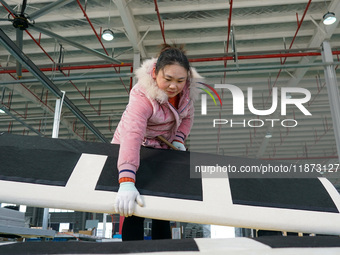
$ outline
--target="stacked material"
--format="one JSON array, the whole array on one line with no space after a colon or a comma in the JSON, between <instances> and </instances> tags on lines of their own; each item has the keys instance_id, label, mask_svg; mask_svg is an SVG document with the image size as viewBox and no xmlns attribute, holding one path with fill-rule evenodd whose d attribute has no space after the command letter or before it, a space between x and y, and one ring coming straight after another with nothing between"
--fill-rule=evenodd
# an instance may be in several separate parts
<instances>
[{"instance_id":1,"label":"stacked material","mask_svg":"<svg viewBox=\"0 0 340 255\"><path fill-rule=\"evenodd\" d=\"M25 217L24 213L17 211L9 209L4 208L0 208L0 234L1 236L10 237L16 237L14 236L21 237L54 237L55 233L55 231L51 230L33 229L25 227Z\"/></svg>"},{"instance_id":2,"label":"stacked material","mask_svg":"<svg viewBox=\"0 0 340 255\"><path fill-rule=\"evenodd\" d=\"M4 208L0 208L0 226L4 226L21 227L25 227L25 217L24 213L10 209Z\"/></svg>"}]
</instances>

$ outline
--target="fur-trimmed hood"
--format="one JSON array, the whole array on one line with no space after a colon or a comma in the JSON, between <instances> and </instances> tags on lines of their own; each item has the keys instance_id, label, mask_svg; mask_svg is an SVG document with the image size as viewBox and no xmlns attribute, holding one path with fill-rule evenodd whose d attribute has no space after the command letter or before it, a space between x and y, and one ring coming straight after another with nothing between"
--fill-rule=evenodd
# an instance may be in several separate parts
<instances>
[{"instance_id":1,"label":"fur-trimmed hood","mask_svg":"<svg viewBox=\"0 0 340 255\"><path fill-rule=\"evenodd\" d=\"M148 97L156 100L162 104L168 101L168 97L166 93L158 87L155 80L153 79L152 74L153 69L155 66L158 58L152 58L143 62L142 66L136 70L135 74L138 81L138 85L144 89ZM199 92L197 88L197 82L202 80L204 78L199 75L195 68L191 68L191 72L192 76L190 80L190 84L186 85L182 92L184 93L190 92L189 96L191 100L195 101L198 96Z\"/></svg>"}]
</instances>

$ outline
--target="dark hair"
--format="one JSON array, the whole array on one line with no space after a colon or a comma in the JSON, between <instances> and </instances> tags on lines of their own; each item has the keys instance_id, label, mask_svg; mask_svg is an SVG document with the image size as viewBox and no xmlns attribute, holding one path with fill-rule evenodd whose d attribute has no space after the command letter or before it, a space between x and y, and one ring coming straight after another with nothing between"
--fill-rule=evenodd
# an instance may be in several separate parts
<instances>
[{"instance_id":1,"label":"dark hair","mask_svg":"<svg viewBox=\"0 0 340 255\"><path fill-rule=\"evenodd\" d=\"M190 64L188 59L186 55L185 54L184 45L177 46L176 44L171 45L167 44L162 44L161 46L162 48L159 54L155 70L156 74L167 65L170 65L177 64L183 67L188 71L188 72L190 76Z\"/></svg>"}]
</instances>

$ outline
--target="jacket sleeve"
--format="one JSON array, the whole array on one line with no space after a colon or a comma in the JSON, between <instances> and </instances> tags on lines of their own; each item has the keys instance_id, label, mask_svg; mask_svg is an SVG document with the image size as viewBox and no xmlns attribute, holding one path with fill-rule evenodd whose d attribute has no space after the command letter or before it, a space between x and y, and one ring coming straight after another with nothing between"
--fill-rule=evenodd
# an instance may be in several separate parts
<instances>
[{"instance_id":1,"label":"jacket sleeve","mask_svg":"<svg viewBox=\"0 0 340 255\"><path fill-rule=\"evenodd\" d=\"M176 133L176 137L175 139L180 141L184 143L191 130L193 124L194 114L194 106L192 101L191 100L190 107L190 108L188 112L188 115L182 119L182 121Z\"/></svg>"},{"instance_id":2,"label":"jacket sleeve","mask_svg":"<svg viewBox=\"0 0 340 255\"><path fill-rule=\"evenodd\" d=\"M121 118L120 129L121 134L120 141L120 147L119 151L118 162L119 178L126 177L135 179L135 175L140 163L140 148L146 132L147 123L152 114L152 107L151 103L147 97L143 94L133 89L130 94L129 103Z\"/></svg>"}]
</instances>

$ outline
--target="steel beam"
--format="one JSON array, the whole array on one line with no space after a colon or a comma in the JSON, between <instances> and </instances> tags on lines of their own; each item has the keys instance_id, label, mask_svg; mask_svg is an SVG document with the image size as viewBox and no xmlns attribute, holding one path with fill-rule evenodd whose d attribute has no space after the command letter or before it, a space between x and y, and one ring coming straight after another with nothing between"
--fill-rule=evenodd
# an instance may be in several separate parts
<instances>
[{"instance_id":1,"label":"steel beam","mask_svg":"<svg viewBox=\"0 0 340 255\"><path fill-rule=\"evenodd\" d=\"M0 107L0 109L4 111L7 115L19 122L24 126L35 133L42 137L44 135L37 130L28 124L20 118L17 117L13 114L12 114L10 110L9 110L5 107Z\"/></svg>"},{"instance_id":2,"label":"steel beam","mask_svg":"<svg viewBox=\"0 0 340 255\"><path fill-rule=\"evenodd\" d=\"M324 26L321 19L320 24L317 24L314 34L311 39L309 43L307 48L319 47L324 40L331 37L335 31L336 27L338 26L340 15L340 2L336 0L331 2L330 10L336 13L337 18L337 22L331 26ZM294 77L289 80L286 86L289 87L296 87L302 80L310 68L317 58L317 56L307 56L302 58L299 62L301 68L297 68L294 73ZM262 157L268 143L268 139L264 138L263 142L260 148L262 154L257 154L258 157ZM321 29L323 26L326 30ZM313 21L313 18L310 19ZM269 132L269 130L266 131Z\"/></svg>"},{"instance_id":3,"label":"steel beam","mask_svg":"<svg viewBox=\"0 0 340 255\"><path fill-rule=\"evenodd\" d=\"M14 15L18 16L16 15L18 14L14 11L15 10L11 8L5 1L1 0L0 1L0 2L4 7L6 9Z\"/></svg>"},{"instance_id":4,"label":"steel beam","mask_svg":"<svg viewBox=\"0 0 340 255\"><path fill-rule=\"evenodd\" d=\"M42 72L39 69L17 46L3 31L0 27L0 43L23 65L48 89L58 98L62 98L63 94L55 84ZM73 103L66 95L63 100L65 104L69 109L81 122L103 142L110 143L105 137L87 118Z\"/></svg>"},{"instance_id":5,"label":"steel beam","mask_svg":"<svg viewBox=\"0 0 340 255\"><path fill-rule=\"evenodd\" d=\"M93 49L91 49L80 44L72 41L59 35L52 32L46 29L30 24L28 29L32 29L38 32L42 33L46 35L73 46L74 47L89 53L109 62L114 63L122 64L122 62L115 59L100 52Z\"/></svg>"},{"instance_id":6,"label":"steel beam","mask_svg":"<svg viewBox=\"0 0 340 255\"><path fill-rule=\"evenodd\" d=\"M254 70L259 71L268 70L285 69L296 68L319 67L331 64L329 63L316 62L318 63L304 64L306 65L294 64L278 65L258 66L260 67L254 66L245 67L213 68L197 68L198 73L210 73L221 72L250 71ZM134 77L133 73L105 73L107 74L83 75L79 75L63 77L54 77L51 81L61 81L76 80L99 79L107 79L123 77ZM23 79L19 80L7 81L0 82L0 86L22 83L31 83L38 82L38 79ZM134 63L134 70L139 67L136 60L136 66ZM340 65L340 61L331 63L335 65ZM134 57L138 58L139 54L135 54Z\"/></svg>"},{"instance_id":7,"label":"steel beam","mask_svg":"<svg viewBox=\"0 0 340 255\"><path fill-rule=\"evenodd\" d=\"M116 5L119 12L124 25L124 27L128 36L128 38L132 45L133 49L135 53L139 51L142 56L142 58L146 58L147 56L146 52L144 48L143 43L140 43L140 36L136 25L134 19L133 15L130 9L127 5L126 1L120 0L113 0L113 1Z\"/></svg>"},{"instance_id":8,"label":"steel beam","mask_svg":"<svg viewBox=\"0 0 340 255\"><path fill-rule=\"evenodd\" d=\"M34 20L44 15L45 15L50 12L63 6L68 4L69 3L73 2L75 0L58 0L60 1L52 2L52 3L47 5L40 9L29 15L29 19L32 20Z\"/></svg>"},{"instance_id":9,"label":"steel beam","mask_svg":"<svg viewBox=\"0 0 340 255\"><path fill-rule=\"evenodd\" d=\"M95 79L108 79L124 77L131 77L134 75L131 73L108 73L104 74L87 75L83 75L56 77L52 78L51 81L58 82L62 81L75 80L85 80L90 79L88 80ZM0 82L0 86L23 83L34 83L40 81L37 79L19 79L21 80L6 81Z\"/></svg>"},{"instance_id":10,"label":"steel beam","mask_svg":"<svg viewBox=\"0 0 340 255\"><path fill-rule=\"evenodd\" d=\"M16 43L18 47L18 48L22 50L23 48L23 31L18 28L16 28ZM20 62L18 60L16 64L16 69L17 77L20 78L22 77L22 66Z\"/></svg>"},{"instance_id":11,"label":"steel beam","mask_svg":"<svg viewBox=\"0 0 340 255\"><path fill-rule=\"evenodd\" d=\"M340 97L337 80L334 63L324 66L324 72L326 83L327 88L330 107L333 125L333 129L336 143L338 158L340 161ZM333 58L331 48L329 41L324 41L322 44L322 58L325 63L333 63Z\"/></svg>"}]
</instances>

